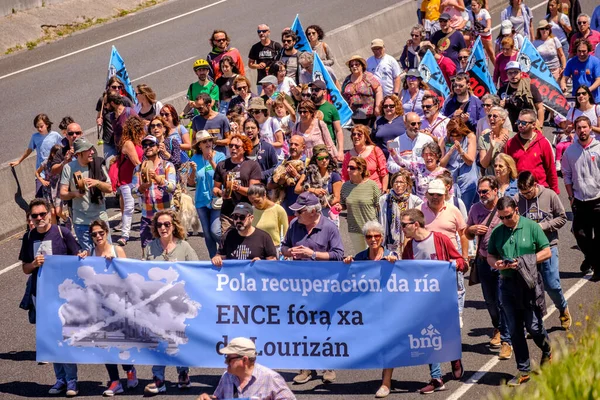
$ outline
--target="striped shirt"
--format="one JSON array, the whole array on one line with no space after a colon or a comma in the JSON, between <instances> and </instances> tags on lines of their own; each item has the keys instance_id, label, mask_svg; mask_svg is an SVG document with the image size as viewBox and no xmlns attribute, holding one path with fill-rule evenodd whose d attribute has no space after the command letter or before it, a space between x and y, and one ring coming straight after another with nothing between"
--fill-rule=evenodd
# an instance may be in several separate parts
<instances>
[{"instance_id":1,"label":"striped shirt","mask_svg":"<svg viewBox=\"0 0 600 400\"><path fill-rule=\"evenodd\" d=\"M133 189L133 193L142 197L142 217L151 219L156 212L172 208L172 194L176 188L176 170L172 163L157 158L155 170L156 176L165 176L165 181L163 185L159 185L153 181L150 187L144 192L139 192L140 180L140 175L141 163L135 168L132 183Z\"/></svg>"},{"instance_id":2,"label":"striped shirt","mask_svg":"<svg viewBox=\"0 0 600 400\"><path fill-rule=\"evenodd\" d=\"M296 400L295 396L289 388L281 375L274 371L255 362L250 380L246 386L242 389L239 388L240 382L239 378L235 375L225 372L222 376L214 393L214 396L219 399L230 399L235 397L244 398L251 398L256 397L262 400Z\"/></svg>"}]
</instances>

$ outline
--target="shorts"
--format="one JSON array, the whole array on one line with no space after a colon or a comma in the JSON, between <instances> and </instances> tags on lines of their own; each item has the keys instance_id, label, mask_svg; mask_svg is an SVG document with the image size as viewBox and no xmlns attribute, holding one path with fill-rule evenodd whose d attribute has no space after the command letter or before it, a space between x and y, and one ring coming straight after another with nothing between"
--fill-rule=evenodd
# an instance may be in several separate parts
<instances>
[{"instance_id":1,"label":"shorts","mask_svg":"<svg viewBox=\"0 0 600 400\"><path fill-rule=\"evenodd\" d=\"M483 42L484 41L492 41L493 38L492 35L488 35L490 36L480 36Z\"/></svg>"}]
</instances>

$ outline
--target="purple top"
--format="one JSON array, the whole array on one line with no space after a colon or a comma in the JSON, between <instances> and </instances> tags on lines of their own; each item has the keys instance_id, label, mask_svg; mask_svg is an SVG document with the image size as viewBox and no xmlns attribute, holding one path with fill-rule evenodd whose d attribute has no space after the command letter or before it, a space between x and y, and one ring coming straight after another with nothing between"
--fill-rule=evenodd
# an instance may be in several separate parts
<instances>
[{"instance_id":1,"label":"purple top","mask_svg":"<svg viewBox=\"0 0 600 400\"><path fill-rule=\"evenodd\" d=\"M329 256L329 261L342 261L344 254L344 249L339 230L328 218L321 216L319 221L309 235L305 225L299 223L297 219L293 220L288 230L282 243L282 247L284 246L290 248L297 246L305 246L317 252L328 252Z\"/></svg>"}]
</instances>

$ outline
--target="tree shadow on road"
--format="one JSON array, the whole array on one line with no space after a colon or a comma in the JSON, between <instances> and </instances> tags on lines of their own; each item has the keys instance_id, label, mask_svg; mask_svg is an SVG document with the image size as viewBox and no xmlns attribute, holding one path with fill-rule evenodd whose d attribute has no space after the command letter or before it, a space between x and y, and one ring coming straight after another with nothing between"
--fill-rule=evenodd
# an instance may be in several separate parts
<instances>
[{"instance_id":1,"label":"tree shadow on road","mask_svg":"<svg viewBox=\"0 0 600 400\"><path fill-rule=\"evenodd\" d=\"M374 395L381 385L381 380L371 380L349 383L318 384L312 388L301 389L304 385L292 385L291 390L297 395L317 395L321 396L334 395ZM417 391L427 384L425 376L423 381L416 381L392 380L392 387L391 394L397 394Z\"/></svg>"},{"instance_id":2,"label":"tree shadow on road","mask_svg":"<svg viewBox=\"0 0 600 400\"><path fill-rule=\"evenodd\" d=\"M466 300L464 306L465 310L467 308L471 308L479 310L487 310L487 308L484 301L482 300Z\"/></svg>"},{"instance_id":3,"label":"tree shadow on road","mask_svg":"<svg viewBox=\"0 0 600 400\"><path fill-rule=\"evenodd\" d=\"M34 351L13 351L5 353L0 353L0 359L2 360L19 361L35 361L36 357L36 352Z\"/></svg>"}]
</instances>

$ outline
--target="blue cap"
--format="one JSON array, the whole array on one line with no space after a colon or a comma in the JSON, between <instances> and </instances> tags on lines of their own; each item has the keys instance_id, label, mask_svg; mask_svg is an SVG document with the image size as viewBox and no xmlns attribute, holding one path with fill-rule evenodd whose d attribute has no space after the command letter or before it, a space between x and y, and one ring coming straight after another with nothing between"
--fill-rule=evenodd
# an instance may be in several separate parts
<instances>
[{"instance_id":1,"label":"blue cap","mask_svg":"<svg viewBox=\"0 0 600 400\"><path fill-rule=\"evenodd\" d=\"M308 192L304 192L299 195L295 203L288 207L293 211L297 211L302 209L308 206L312 206L320 204L318 197L312 193Z\"/></svg>"}]
</instances>

